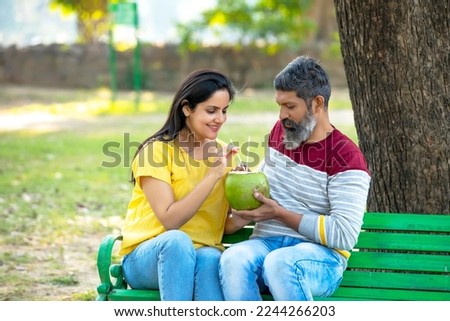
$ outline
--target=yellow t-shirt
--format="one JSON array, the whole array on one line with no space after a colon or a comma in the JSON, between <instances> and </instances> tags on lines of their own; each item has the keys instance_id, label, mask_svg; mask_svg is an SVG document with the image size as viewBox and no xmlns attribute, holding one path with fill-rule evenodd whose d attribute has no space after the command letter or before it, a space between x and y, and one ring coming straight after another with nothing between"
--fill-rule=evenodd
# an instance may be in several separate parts
<instances>
[{"instance_id":1,"label":"yellow t-shirt","mask_svg":"<svg viewBox=\"0 0 450 321\"><path fill-rule=\"evenodd\" d=\"M136 181L128 208L122 233L123 237L119 254L124 255L129 253L143 241L153 238L166 231L155 215L141 187L140 178L144 176L150 176L168 183L172 187L176 200L183 198L203 179L211 165L208 160L195 160L189 156L187 152L172 141L168 142L154 141L146 145L132 163L132 169ZM221 242L228 210L228 203L225 197L223 176L216 184L205 201L194 216L179 229L189 235L193 242L195 248L206 246L212 246L224 250ZM222 142L217 142L223 147L226 145Z\"/></svg>"}]
</instances>

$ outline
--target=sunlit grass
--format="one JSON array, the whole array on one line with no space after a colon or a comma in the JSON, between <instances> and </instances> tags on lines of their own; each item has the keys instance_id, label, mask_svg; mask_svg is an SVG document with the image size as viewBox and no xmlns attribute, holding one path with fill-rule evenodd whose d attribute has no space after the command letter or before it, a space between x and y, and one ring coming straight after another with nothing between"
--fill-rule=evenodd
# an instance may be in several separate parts
<instances>
[{"instance_id":1,"label":"sunlit grass","mask_svg":"<svg viewBox=\"0 0 450 321\"><path fill-rule=\"evenodd\" d=\"M43 97L33 102L29 102L25 101L19 105L8 108L8 112L14 114L19 114L39 112L44 112L55 115L72 116L94 116L110 114L112 115L116 114L121 115L125 114L146 113L166 113L170 104L170 97L163 95L159 95L149 92L139 94L135 93L132 94L128 93L121 94L114 100L110 97L110 93L106 90L100 90L96 91L86 91L85 97L76 97L72 100L55 99L58 101L49 101Z\"/></svg>"},{"instance_id":2,"label":"sunlit grass","mask_svg":"<svg viewBox=\"0 0 450 321\"><path fill-rule=\"evenodd\" d=\"M0 110L7 109L10 114L48 113L54 115L71 116L128 115L151 113L160 114L167 114L173 98L173 93L155 92L148 91L136 92L130 91L117 93L115 99L109 89L105 88L94 90L61 90L53 91L48 89L32 88L21 89L17 88L11 89L7 87L0 88L1 103ZM274 113L278 112L278 106L275 102L274 91L270 90L258 90L246 89L237 93L234 101L231 106L230 112L238 114L269 112ZM335 90L330 100L330 110L350 110L351 106L346 90Z\"/></svg>"}]
</instances>

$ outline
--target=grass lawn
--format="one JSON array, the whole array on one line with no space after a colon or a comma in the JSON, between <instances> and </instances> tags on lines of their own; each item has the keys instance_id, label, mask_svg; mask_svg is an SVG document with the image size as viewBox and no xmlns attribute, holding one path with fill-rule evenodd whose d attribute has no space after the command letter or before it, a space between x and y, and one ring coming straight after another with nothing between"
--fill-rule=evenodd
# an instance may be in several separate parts
<instances>
[{"instance_id":1,"label":"grass lawn","mask_svg":"<svg viewBox=\"0 0 450 321\"><path fill-rule=\"evenodd\" d=\"M0 300L93 300L98 279L95 269L97 249L102 237L108 233L119 232L131 192L129 163L138 143L155 131L161 126L172 97L164 93L142 93L140 111L135 110L133 93L121 93L115 106L111 108L108 91L56 90L10 87L2 87L0 91L0 117L10 117L11 121L20 122L23 116L47 114L55 118L47 124L33 122L16 130L0 128L0 267ZM256 166L262 156L264 137L276 119L277 106L273 103L273 94L265 92L247 92L239 95L230 109L229 121L223 127L220 138L228 142L232 140L241 146L250 139L253 143L251 160ZM350 109L350 103L345 93L330 104L337 109ZM356 140L354 128L351 124L340 128ZM269 113L268 118L261 119L260 113ZM121 159L113 167L112 162Z\"/></svg>"}]
</instances>

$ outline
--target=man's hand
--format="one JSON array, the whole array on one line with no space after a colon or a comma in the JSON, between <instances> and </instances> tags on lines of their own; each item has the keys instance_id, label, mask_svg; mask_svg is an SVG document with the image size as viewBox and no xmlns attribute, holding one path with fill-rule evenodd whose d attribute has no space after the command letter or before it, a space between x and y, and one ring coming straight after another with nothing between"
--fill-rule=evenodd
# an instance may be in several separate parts
<instances>
[{"instance_id":1,"label":"man's hand","mask_svg":"<svg viewBox=\"0 0 450 321\"><path fill-rule=\"evenodd\" d=\"M244 210L240 211L232 210L232 215L238 218L249 221L259 222L273 219L283 223L288 226L297 231L303 215L301 213L297 213L288 210L279 205L275 200L266 197L260 193L256 192L254 194L255 198L262 202L261 206L253 210Z\"/></svg>"},{"instance_id":2,"label":"man's hand","mask_svg":"<svg viewBox=\"0 0 450 321\"><path fill-rule=\"evenodd\" d=\"M255 192L254 195L255 198L262 202L261 206L255 209L251 210L243 210L239 211L233 210L232 213L237 216L245 220L257 222L273 219L277 219L279 211L281 208L277 202L272 199L266 197L259 192Z\"/></svg>"}]
</instances>

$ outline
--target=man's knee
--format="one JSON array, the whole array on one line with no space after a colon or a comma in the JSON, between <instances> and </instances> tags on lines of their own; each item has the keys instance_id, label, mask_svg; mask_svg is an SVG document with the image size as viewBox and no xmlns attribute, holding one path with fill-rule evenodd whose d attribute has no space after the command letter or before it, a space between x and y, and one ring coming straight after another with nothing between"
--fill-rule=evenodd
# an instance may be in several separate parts
<instances>
[{"instance_id":1,"label":"man's knee","mask_svg":"<svg viewBox=\"0 0 450 321\"><path fill-rule=\"evenodd\" d=\"M250 260L251 256L251 250L246 247L236 245L238 246L233 246L227 249L223 252L221 257L220 260L220 265L235 269L239 266L243 265Z\"/></svg>"},{"instance_id":2,"label":"man's knee","mask_svg":"<svg viewBox=\"0 0 450 321\"><path fill-rule=\"evenodd\" d=\"M268 276L269 277L273 276L275 277L281 273L284 273L284 269L286 268L286 263L283 258L278 255L277 251L273 251L267 255L264 261L263 268L263 274Z\"/></svg>"}]
</instances>

